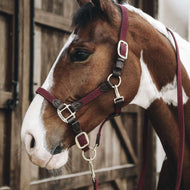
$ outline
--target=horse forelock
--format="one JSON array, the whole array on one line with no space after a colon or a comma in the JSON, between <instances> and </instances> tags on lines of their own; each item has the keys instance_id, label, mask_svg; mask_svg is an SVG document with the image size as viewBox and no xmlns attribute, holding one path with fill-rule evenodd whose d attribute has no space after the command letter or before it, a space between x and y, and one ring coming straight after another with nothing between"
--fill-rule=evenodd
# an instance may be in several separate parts
<instances>
[{"instance_id":1,"label":"horse forelock","mask_svg":"<svg viewBox=\"0 0 190 190\"><path fill-rule=\"evenodd\" d=\"M90 2L88 3L83 6L74 14L72 23L73 25L74 26L83 27L85 26L93 20L97 19L96 18L101 16L102 15L103 15L102 11L96 7L91 3Z\"/></svg>"},{"instance_id":2,"label":"horse forelock","mask_svg":"<svg viewBox=\"0 0 190 190\"><path fill-rule=\"evenodd\" d=\"M108 2L107 0L103 5L103 8L97 6L90 2L87 3L83 6L74 14L72 24L75 27L84 27L95 20L99 18L103 20L108 21L111 25L115 25L115 22L117 22L116 9L115 10L116 6L115 1L111 0L113 1Z\"/></svg>"}]
</instances>

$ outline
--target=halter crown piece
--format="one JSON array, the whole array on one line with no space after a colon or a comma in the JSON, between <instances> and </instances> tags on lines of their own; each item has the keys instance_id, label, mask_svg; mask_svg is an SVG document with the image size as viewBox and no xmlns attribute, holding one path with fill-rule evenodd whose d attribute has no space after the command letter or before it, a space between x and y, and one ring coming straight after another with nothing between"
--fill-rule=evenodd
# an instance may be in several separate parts
<instances>
[{"instance_id":1,"label":"halter crown piece","mask_svg":"<svg viewBox=\"0 0 190 190\"><path fill-rule=\"evenodd\" d=\"M42 96L49 102L57 109L57 113L60 118L63 122L67 123L68 127L72 129L76 135L75 140L77 147L82 151L82 155L85 160L89 162L90 170L91 170L92 178L94 189L98 190L97 181L95 176L94 167L92 162L96 156L96 149L99 145L100 138L101 134L101 130L105 122L114 116L120 114L124 101L124 97L120 95L119 91L119 87L121 83L121 74L124 64L125 60L127 59L128 53L128 44L125 42L127 33L128 25L128 11L124 6L118 5L120 7L121 11L122 20L119 40L117 49L118 55L115 66L112 73L108 76L107 81L102 83L94 90L81 99L70 104L67 104L58 99L43 88L39 87L36 92L38 94ZM114 113L109 115L102 123L98 132L95 146L90 148L89 144L89 139L87 133L81 130L80 125L76 118L76 112L80 110L81 108L101 95L111 90L112 88L115 93L114 103L115 111ZM118 84L112 84L111 79L112 77L118 79ZM85 152L91 151L90 158L86 157Z\"/></svg>"}]
</instances>

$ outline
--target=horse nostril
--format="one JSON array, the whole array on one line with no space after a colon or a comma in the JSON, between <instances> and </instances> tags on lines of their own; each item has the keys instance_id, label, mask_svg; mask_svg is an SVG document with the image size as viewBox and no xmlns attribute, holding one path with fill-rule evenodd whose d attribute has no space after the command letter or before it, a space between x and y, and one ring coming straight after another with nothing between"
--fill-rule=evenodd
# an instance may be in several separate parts
<instances>
[{"instance_id":1,"label":"horse nostril","mask_svg":"<svg viewBox=\"0 0 190 190\"><path fill-rule=\"evenodd\" d=\"M52 153L53 155L61 153L63 148L62 147L61 145L58 145L54 150Z\"/></svg>"},{"instance_id":2,"label":"horse nostril","mask_svg":"<svg viewBox=\"0 0 190 190\"><path fill-rule=\"evenodd\" d=\"M34 150L36 145L36 141L33 135L31 134L26 134L25 138L24 142L25 140L26 149L29 154L31 154Z\"/></svg>"},{"instance_id":3,"label":"horse nostril","mask_svg":"<svg viewBox=\"0 0 190 190\"><path fill-rule=\"evenodd\" d=\"M35 146L35 140L33 136L30 143L30 147L32 150Z\"/></svg>"}]
</instances>

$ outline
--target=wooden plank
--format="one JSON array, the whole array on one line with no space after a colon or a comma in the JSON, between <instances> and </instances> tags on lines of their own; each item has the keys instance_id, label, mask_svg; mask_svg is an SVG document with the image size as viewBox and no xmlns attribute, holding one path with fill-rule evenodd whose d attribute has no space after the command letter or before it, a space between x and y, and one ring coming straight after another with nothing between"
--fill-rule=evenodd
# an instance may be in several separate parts
<instances>
[{"instance_id":1,"label":"wooden plank","mask_svg":"<svg viewBox=\"0 0 190 190\"><path fill-rule=\"evenodd\" d=\"M14 1L10 0L1 0L0 3L0 12L2 12L12 15L14 14Z\"/></svg>"},{"instance_id":2,"label":"wooden plank","mask_svg":"<svg viewBox=\"0 0 190 190\"><path fill-rule=\"evenodd\" d=\"M137 113L139 111L139 107L135 105L128 105L122 108L122 112L133 113Z\"/></svg>"},{"instance_id":3,"label":"wooden plank","mask_svg":"<svg viewBox=\"0 0 190 190\"><path fill-rule=\"evenodd\" d=\"M104 167L109 167L111 166L113 161L112 162L113 157L112 159L113 149L112 142L110 137L112 137L112 131L111 129L110 122L107 122L104 127L105 131L104 133L105 137L104 136L105 140L104 145L105 146L104 150L105 158ZM116 151L115 154L117 154ZM118 155L117 155L118 157L120 156ZM118 142L117 144L119 144Z\"/></svg>"},{"instance_id":4,"label":"wooden plank","mask_svg":"<svg viewBox=\"0 0 190 190\"><path fill-rule=\"evenodd\" d=\"M76 12L75 6L76 8L77 1L65 0L63 2L63 17L64 15L66 19L67 18L71 20L72 20L72 17L74 13L75 10Z\"/></svg>"},{"instance_id":5,"label":"wooden plank","mask_svg":"<svg viewBox=\"0 0 190 190\"><path fill-rule=\"evenodd\" d=\"M6 110L2 110L0 111L1 117L0 121L1 125L1 130L2 134L1 138L3 138L1 142L3 143L2 146L3 149L1 150L3 154L2 157L3 161L3 165L1 169L3 170L2 177L3 181L3 185L8 184L9 184L11 172L10 174L10 145L11 137L10 136L11 132L11 112Z\"/></svg>"},{"instance_id":6,"label":"wooden plank","mask_svg":"<svg viewBox=\"0 0 190 190\"><path fill-rule=\"evenodd\" d=\"M48 190L57 189L65 189L63 190L75 189L88 186L91 186L90 171L85 171L87 172L81 172L79 173L62 176L49 178L47 179L35 181L31 182L31 185L30 190L35 190L44 189ZM107 182L112 181L117 178L126 178L129 176L136 176L136 169L134 165L132 164L125 164L127 165L123 165L105 168L96 170L96 175L98 179L99 184Z\"/></svg>"},{"instance_id":7,"label":"wooden plank","mask_svg":"<svg viewBox=\"0 0 190 190\"><path fill-rule=\"evenodd\" d=\"M72 24L71 20L66 18L62 16L57 15L52 13L50 13L46 11L44 11L40 9L36 8L35 11L35 20L37 24L39 24L43 25L57 29L68 32L71 32L72 30L71 24Z\"/></svg>"},{"instance_id":8,"label":"wooden plank","mask_svg":"<svg viewBox=\"0 0 190 190\"><path fill-rule=\"evenodd\" d=\"M0 187L0 190L11 190L11 188L6 186L2 187Z\"/></svg>"},{"instance_id":9,"label":"wooden plank","mask_svg":"<svg viewBox=\"0 0 190 190\"><path fill-rule=\"evenodd\" d=\"M19 65L20 71L19 75L20 87L20 103L18 108L17 109L17 116L20 123L20 126L17 121L14 127L18 131L20 131L21 124L29 104L29 87L30 65L30 40L29 36L30 30L30 0L20 0L20 47L19 51L20 63L19 61L20 67ZM30 188L31 174L30 169L31 163L26 153L24 144L20 144L22 142L18 142L20 138L21 137L16 136L15 138L14 136L14 142L19 144L18 145L19 146L20 146L21 153L20 164L20 180L14 181L19 184L20 188L17 188L17 190L29 190ZM17 165L16 167L12 166L14 170L19 166ZM17 135L21 135L18 132L17 133ZM14 162L11 163L14 164ZM15 119L16 121L16 116Z\"/></svg>"},{"instance_id":10,"label":"wooden plank","mask_svg":"<svg viewBox=\"0 0 190 190\"><path fill-rule=\"evenodd\" d=\"M5 131L4 133L5 125L5 113L4 115L3 111L0 110L0 125L1 123L0 128L0 186L2 186L4 182L3 181L3 172L4 172L3 170L4 166L3 168L4 164L4 143L5 145L4 139Z\"/></svg>"},{"instance_id":11,"label":"wooden plank","mask_svg":"<svg viewBox=\"0 0 190 190\"><path fill-rule=\"evenodd\" d=\"M119 139L117 134L115 130L114 130L112 126L110 126L109 125L109 130L112 130L112 135L110 137L112 138L108 138L110 142L110 143L112 146L112 164L115 165L121 164L121 157L123 157L123 153L125 155L125 153L121 144L121 143L120 139ZM125 163L127 162L126 157L125 158ZM108 135L105 132L106 136ZM109 122L110 124L111 125L111 122ZM107 150L107 147L106 148Z\"/></svg>"},{"instance_id":12,"label":"wooden plank","mask_svg":"<svg viewBox=\"0 0 190 190\"><path fill-rule=\"evenodd\" d=\"M13 95L12 92L0 91L0 109L5 108L7 108L7 104L6 104L8 99L12 99Z\"/></svg>"},{"instance_id":13,"label":"wooden plank","mask_svg":"<svg viewBox=\"0 0 190 190\"><path fill-rule=\"evenodd\" d=\"M116 129L116 132L118 129L119 134L121 137L124 143L125 148L127 148L134 163L137 163L137 158L134 151L130 141L129 139L129 135L128 134L124 128L124 126L123 125L120 117L115 117L112 121L113 124Z\"/></svg>"},{"instance_id":14,"label":"wooden plank","mask_svg":"<svg viewBox=\"0 0 190 190\"><path fill-rule=\"evenodd\" d=\"M0 14L0 38L1 36L0 43L0 56L1 60L0 79L0 91L8 91L10 90L11 82L12 60L12 38L10 34L11 34L11 27L12 23L10 17L2 14Z\"/></svg>"},{"instance_id":15,"label":"wooden plank","mask_svg":"<svg viewBox=\"0 0 190 190\"><path fill-rule=\"evenodd\" d=\"M41 48L42 42L42 34L41 27L36 26L35 29L35 41L34 46L35 44L34 53L34 74L33 78L34 84L34 92L33 92L35 95L35 92L40 85L41 87L41 63L42 57L41 59L42 53L42 46Z\"/></svg>"},{"instance_id":16,"label":"wooden plank","mask_svg":"<svg viewBox=\"0 0 190 190\"><path fill-rule=\"evenodd\" d=\"M118 190L122 190L123 189L123 185L121 179L117 179L115 180L114 181L115 185L117 189Z\"/></svg>"}]
</instances>

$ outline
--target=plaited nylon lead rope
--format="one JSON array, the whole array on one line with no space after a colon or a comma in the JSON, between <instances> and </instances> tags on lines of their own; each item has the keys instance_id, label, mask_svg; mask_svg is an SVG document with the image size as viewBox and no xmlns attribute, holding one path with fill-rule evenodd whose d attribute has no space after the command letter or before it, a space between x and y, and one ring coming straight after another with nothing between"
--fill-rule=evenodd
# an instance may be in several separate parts
<instances>
[{"instance_id":1,"label":"plaited nylon lead rope","mask_svg":"<svg viewBox=\"0 0 190 190\"><path fill-rule=\"evenodd\" d=\"M141 171L138 184L138 190L142 190L145 176L146 172L147 162L147 150L148 146L147 148L148 142L147 144L148 140L148 116L145 110L144 116L144 120L143 135L143 159Z\"/></svg>"},{"instance_id":2,"label":"plaited nylon lead rope","mask_svg":"<svg viewBox=\"0 0 190 190\"><path fill-rule=\"evenodd\" d=\"M181 67L181 63L180 59L179 48L174 34L168 27L167 29L171 34L174 40L176 48L176 53L177 71L177 88L178 106L178 118L179 136L179 141L178 154L177 173L176 181L175 190L180 190L181 181L182 177L183 162L184 152L185 132L184 119L183 101L182 88L182 84ZM143 146L145 150L143 156L143 163L138 186L138 190L142 190L145 176L147 159L146 160L147 154L147 141L144 146ZM148 125L148 120L147 116L145 116L145 120L147 120L145 124L146 125ZM145 126L146 132L148 126Z\"/></svg>"},{"instance_id":3,"label":"plaited nylon lead rope","mask_svg":"<svg viewBox=\"0 0 190 190\"><path fill-rule=\"evenodd\" d=\"M178 119L179 135L179 139L178 156L177 173L176 183L175 190L179 190L180 188L181 181L182 177L183 161L184 153L185 132L184 119L183 99L182 88L182 82L181 67L181 63L180 59L179 48L175 37L173 32L169 29L167 27L167 29L171 34L174 40L176 48L176 52L177 68L177 87L178 105Z\"/></svg>"}]
</instances>

